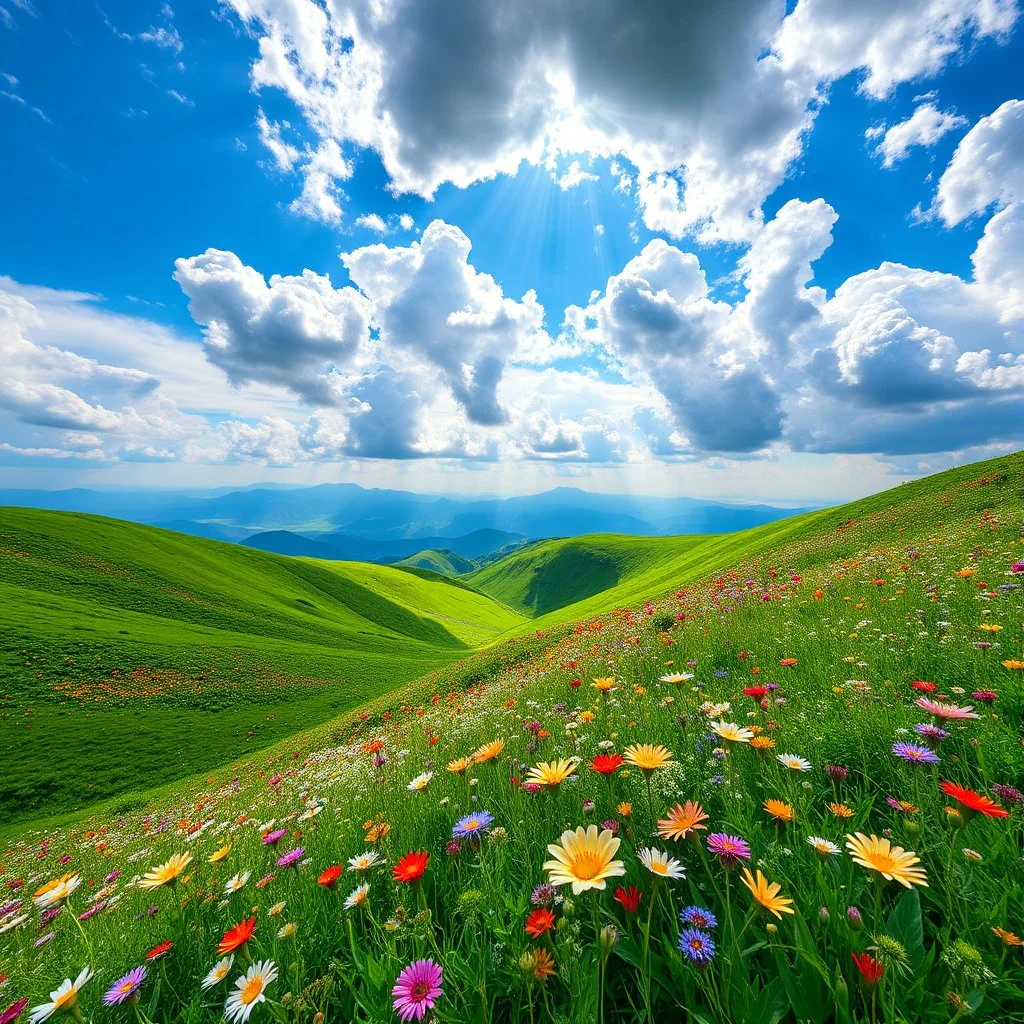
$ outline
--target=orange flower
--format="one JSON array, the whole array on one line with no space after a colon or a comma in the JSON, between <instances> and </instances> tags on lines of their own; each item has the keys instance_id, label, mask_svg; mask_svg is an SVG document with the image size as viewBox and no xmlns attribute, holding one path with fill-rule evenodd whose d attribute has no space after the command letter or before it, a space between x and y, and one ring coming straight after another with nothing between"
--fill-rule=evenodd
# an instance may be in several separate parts
<instances>
[{"instance_id":1,"label":"orange flower","mask_svg":"<svg viewBox=\"0 0 1024 1024\"><path fill-rule=\"evenodd\" d=\"M256 917L244 921L225 932L218 946L218 954L224 955L234 952L245 944L253 935L256 925Z\"/></svg>"},{"instance_id":2,"label":"orange flower","mask_svg":"<svg viewBox=\"0 0 1024 1024\"><path fill-rule=\"evenodd\" d=\"M430 855L426 852L410 852L401 858L392 871L393 880L408 883L419 881L425 872Z\"/></svg>"},{"instance_id":3,"label":"orange flower","mask_svg":"<svg viewBox=\"0 0 1024 1024\"><path fill-rule=\"evenodd\" d=\"M658 820L658 833L661 838L679 841L695 830L705 830L706 826L700 823L709 819L699 803L687 800L685 805L677 804L669 810L667 819Z\"/></svg>"},{"instance_id":4,"label":"orange flower","mask_svg":"<svg viewBox=\"0 0 1024 1024\"><path fill-rule=\"evenodd\" d=\"M940 781L940 787L945 794L954 798L960 806L961 811L966 811L970 814L979 813L987 817L1009 817L1009 812L997 804L990 798L966 788L947 781Z\"/></svg>"},{"instance_id":5,"label":"orange flower","mask_svg":"<svg viewBox=\"0 0 1024 1024\"><path fill-rule=\"evenodd\" d=\"M782 822L793 822L796 818L796 813L794 808L784 801L773 798L770 798L764 802L763 806L765 811L776 820Z\"/></svg>"},{"instance_id":6,"label":"orange flower","mask_svg":"<svg viewBox=\"0 0 1024 1024\"><path fill-rule=\"evenodd\" d=\"M547 931L555 926L555 916L553 911L547 908L541 907L530 912L525 921L525 930L532 938L538 938Z\"/></svg>"}]
</instances>

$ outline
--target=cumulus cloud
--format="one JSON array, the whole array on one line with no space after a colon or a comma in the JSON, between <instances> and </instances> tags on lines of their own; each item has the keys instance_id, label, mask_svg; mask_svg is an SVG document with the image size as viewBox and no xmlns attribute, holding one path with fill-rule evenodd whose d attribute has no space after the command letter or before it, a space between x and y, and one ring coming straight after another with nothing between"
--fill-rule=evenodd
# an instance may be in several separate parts
<instances>
[{"instance_id":1,"label":"cumulus cloud","mask_svg":"<svg viewBox=\"0 0 1024 1024\"><path fill-rule=\"evenodd\" d=\"M953 226L973 215L982 213L994 205L1004 206L1014 201L1024 200L1024 100L1009 100L989 115L980 119L960 142L938 185L933 210L947 226Z\"/></svg>"},{"instance_id":2,"label":"cumulus cloud","mask_svg":"<svg viewBox=\"0 0 1024 1024\"><path fill-rule=\"evenodd\" d=\"M306 270L299 276L272 276L269 281L230 252L210 248L204 254L176 260L174 276L189 300L189 309L194 319L204 327L206 355L235 385L256 381L283 387L311 404L329 406L345 402L339 382L339 373L357 362L369 343L370 308L364 296L351 287L335 288L328 277Z\"/></svg>"},{"instance_id":3,"label":"cumulus cloud","mask_svg":"<svg viewBox=\"0 0 1024 1024\"><path fill-rule=\"evenodd\" d=\"M912 147L931 147L946 135L968 124L966 118L948 111L941 111L931 103L927 102L917 107L909 118L890 127L868 129L867 138L882 137L874 151L881 159L883 167L890 168L907 157Z\"/></svg>"},{"instance_id":4,"label":"cumulus cloud","mask_svg":"<svg viewBox=\"0 0 1024 1024\"><path fill-rule=\"evenodd\" d=\"M640 11L632 0L525 0L512 6L495 0L385 0L372 4L337 0L325 6L312 0L222 0L259 42L251 73L255 90L280 89L294 103L319 147L329 140L346 150L372 149L379 155L394 191L430 197L446 181L460 187L564 156L574 160L560 180L566 187L584 179L580 156L624 157L634 167L646 226L679 238L690 233L704 240L750 241L762 225L761 206L802 152L803 140L832 82L852 72L860 74L862 92L883 97L897 84L935 74L972 39L1006 37L1017 15L1014 0L904 0L850 4L842 0L802 0L788 16L784 4L739 0L726 4L681 5L673 0L653 0ZM334 214L331 205L304 201L296 209L323 218ZM322 196L328 168L302 167L304 179L320 173L311 191ZM629 189L633 177L619 167L619 186Z\"/></svg>"}]
</instances>

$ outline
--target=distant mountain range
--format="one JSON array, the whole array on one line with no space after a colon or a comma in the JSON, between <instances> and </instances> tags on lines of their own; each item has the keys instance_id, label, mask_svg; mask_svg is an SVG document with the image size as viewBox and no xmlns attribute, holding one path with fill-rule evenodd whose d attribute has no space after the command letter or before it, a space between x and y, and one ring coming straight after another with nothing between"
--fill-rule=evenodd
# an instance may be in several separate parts
<instances>
[{"instance_id":1,"label":"distant mountain range","mask_svg":"<svg viewBox=\"0 0 1024 1024\"><path fill-rule=\"evenodd\" d=\"M506 498L441 497L394 490L370 489L346 483L291 488L272 486L225 490L96 490L79 488L57 491L0 488L0 504L98 514L280 553L341 560L397 562L427 551L441 551L475 561L529 538L570 537L598 532L646 536L730 532L756 526L807 510L706 501L697 499L609 495L564 486L539 494Z\"/></svg>"}]
</instances>

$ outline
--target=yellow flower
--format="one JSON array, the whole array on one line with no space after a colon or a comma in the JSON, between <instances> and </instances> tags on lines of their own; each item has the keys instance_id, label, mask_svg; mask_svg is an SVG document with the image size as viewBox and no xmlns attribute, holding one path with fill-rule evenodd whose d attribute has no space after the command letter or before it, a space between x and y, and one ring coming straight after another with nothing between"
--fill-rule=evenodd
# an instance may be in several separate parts
<instances>
[{"instance_id":1,"label":"yellow flower","mask_svg":"<svg viewBox=\"0 0 1024 1024\"><path fill-rule=\"evenodd\" d=\"M611 831L605 829L599 833L596 825L592 824L586 829L579 825L575 831L566 830L560 837L560 844L548 844L548 852L554 858L543 863L543 870L548 874L550 882L555 885L571 884L573 893L577 894L590 889L605 890L607 878L625 875L625 867L622 861L613 859L621 841L612 835Z\"/></svg>"},{"instance_id":2,"label":"yellow flower","mask_svg":"<svg viewBox=\"0 0 1024 1024\"><path fill-rule=\"evenodd\" d=\"M779 895L781 888L779 883L768 883L760 870L756 871L756 879L751 874L748 868L744 867L741 880L750 891L758 904L781 920L782 913L795 913L792 907L793 900Z\"/></svg>"},{"instance_id":3,"label":"yellow flower","mask_svg":"<svg viewBox=\"0 0 1024 1024\"><path fill-rule=\"evenodd\" d=\"M830 811L837 817L846 819L852 817L854 813L853 809L849 808L845 803L834 802L830 802L827 806Z\"/></svg>"},{"instance_id":4,"label":"yellow flower","mask_svg":"<svg viewBox=\"0 0 1024 1024\"><path fill-rule=\"evenodd\" d=\"M174 885L192 860L192 855L188 853L172 855L165 863L147 872L139 882L139 887L145 890L152 890L168 884Z\"/></svg>"},{"instance_id":5,"label":"yellow flower","mask_svg":"<svg viewBox=\"0 0 1024 1024\"><path fill-rule=\"evenodd\" d=\"M624 817L629 817L632 812L632 805L628 802L621 802L616 807L617 813Z\"/></svg>"},{"instance_id":6,"label":"yellow flower","mask_svg":"<svg viewBox=\"0 0 1024 1024\"><path fill-rule=\"evenodd\" d=\"M707 829L701 822L708 820L708 816L698 802L688 801L683 805L677 804L669 810L667 818L659 820L657 824L658 835L664 839L669 839L677 841L684 838L693 831Z\"/></svg>"},{"instance_id":7,"label":"yellow flower","mask_svg":"<svg viewBox=\"0 0 1024 1024\"><path fill-rule=\"evenodd\" d=\"M751 748L760 751L767 751L775 747L775 741L766 736L754 736L750 741Z\"/></svg>"},{"instance_id":8,"label":"yellow flower","mask_svg":"<svg viewBox=\"0 0 1024 1024\"><path fill-rule=\"evenodd\" d=\"M579 758L573 757L568 759L549 762L542 762L528 772L526 780L539 785L557 787L574 773L579 763Z\"/></svg>"},{"instance_id":9,"label":"yellow flower","mask_svg":"<svg viewBox=\"0 0 1024 1024\"><path fill-rule=\"evenodd\" d=\"M1002 625L989 623L983 623L978 626L978 630L994 633L1001 631L1004 627Z\"/></svg>"},{"instance_id":10,"label":"yellow flower","mask_svg":"<svg viewBox=\"0 0 1024 1024\"><path fill-rule=\"evenodd\" d=\"M785 822L793 822L796 818L796 813L794 808L784 801L773 798L764 801L763 808L771 816L778 821Z\"/></svg>"},{"instance_id":11,"label":"yellow flower","mask_svg":"<svg viewBox=\"0 0 1024 1024\"><path fill-rule=\"evenodd\" d=\"M498 757L503 751L505 740L500 738L483 745L474 752L473 758L476 763L483 763Z\"/></svg>"},{"instance_id":12,"label":"yellow flower","mask_svg":"<svg viewBox=\"0 0 1024 1024\"><path fill-rule=\"evenodd\" d=\"M734 723L729 723L722 721L712 721L710 724L712 730L724 741L730 743L749 743L755 734L748 728L740 726Z\"/></svg>"},{"instance_id":13,"label":"yellow flower","mask_svg":"<svg viewBox=\"0 0 1024 1024\"><path fill-rule=\"evenodd\" d=\"M544 982L550 977L556 975L555 963L552 954L546 949L538 948L533 950L533 965L532 970L535 978L539 981Z\"/></svg>"},{"instance_id":14,"label":"yellow flower","mask_svg":"<svg viewBox=\"0 0 1024 1024\"><path fill-rule=\"evenodd\" d=\"M1001 663L1005 668L1013 670L1024 670L1024 660L1011 659L1009 660L1005 660Z\"/></svg>"},{"instance_id":15,"label":"yellow flower","mask_svg":"<svg viewBox=\"0 0 1024 1024\"><path fill-rule=\"evenodd\" d=\"M371 825L365 834L365 841L368 843L374 843L386 837L391 832L391 826L385 822L378 822Z\"/></svg>"},{"instance_id":16,"label":"yellow flower","mask_svg":"<svg viewBox=\"0 0 1024 1024\"><path fill-rule=\"evenodd\" d=\"M579 718L583 723L588 724L595 720L595 715L592 711L584 710L579 714Z\"/></svg>"},{"instance_id":17,"label":"yellow flower","mask_svg":"<svg viewBox=\"0 0 1024 1024\"><path fill-rule=\"evenodd\" d=\"M231 848L231 844L226 844L208 857L208 862L212 864L219 862L229 855Z\"/></svg>"},{"instance_id":18,"label":"yellow flower","mask_svg":"<svg viewBox=\"0 0 1024 1024\"><path fill-rule=\"evenodd\" d=\"M464 774L474 763L472 757L463 757L452 761L447 766L448 771L457 774Z\"/></svg>"},{"instance_id":19,"label":"yellow flower","mask_svg":"<svg viewBox=\"0 0 1024 1024\"><path fill-rule=\"evenodd\" d=\"M927 887L928 883L924 870L917 866L920 861L914 852L892 845L888 839L857 833L846 837L846 844L854 861L867 869L875 871L886 880L895 880L909 889L915 884Z\"/></svg>"},{"instance_id":20,"label":"yellow flower","mask_svg":"<svg viewBox=\"0 0 1024 1024\"><path fill-rule=\"evenodd\" d=\"M61 903L76 891L81 883L80 877L71 872L45 884L35 891L33 898L34 904L41 909L47 909Z\"/></svg>"},{"instance_id":21,"label":"yellow flower","mask_svg":"<svg viewBox=\"0 0 1024 1024\"><path fill-rule=\"evenodd\" d=\"M662 745L642 744L632 744L624 749L624 757L627 762L639 768L647 774L673 763L670 751Z\"/></svg>"},{"instance_id":22,"label":"yellow flower","mask_svg":"<svg viewBox=\"0 0 1024 1024\"><path fill-rule=\"evenodd\" d=\"M601 692L606 693L618 689L615 685L615 679L612 677L601 677L592 679L592 686Z\"/></svg>"}]
</instances>

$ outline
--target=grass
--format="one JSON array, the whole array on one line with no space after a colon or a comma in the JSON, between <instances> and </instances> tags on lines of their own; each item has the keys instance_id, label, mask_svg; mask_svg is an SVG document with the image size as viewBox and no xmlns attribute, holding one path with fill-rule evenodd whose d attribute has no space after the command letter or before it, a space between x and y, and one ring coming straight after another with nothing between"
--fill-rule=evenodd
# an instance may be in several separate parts
<instances>
[{"instance_id":1,"label":"grass","mask_svg":"<svg viewBox=\"0 0 1024 1024\"><path fill-rule=\"evenodd\" d=\"M459 555L449 550L426 549L393 564L404 567L413 567L425 569L447 576L454 576L468 573L473 571L475 567L473 560Z\"/></svg>"},{"instance_id":2,"label":"grass","mask_svg":"<svg viewBox=\"0 0 1024 1024\"><path fill-rule=\"evenodd\" d=\"M640 603L541 634L527 632L415 680L305 735L251 754L201 779L165 788L142 806L25 830L4 857L3 881L16 898L70 872L80 882L52 921L27 901L0 909L0 961L11 974L8 997L36 1003L87 964L98 973L81 991L81 1010L92 1020L195 1023L221 1020L227 995L250 960L274 962L276 974L252 1021L393 1021L391 987L413 959L430 958L445 972L434 1012L437 1022L644 1021L690 1018L700 1023L1021 1021L1024 979L1018 935L1024 910L1020 863L1024 809L1011 787L1024 787L1024 603L1021 579L1024 458L1018 455L940 475L757 538L742 534L714 561ZM617 865L606 889L533 896L547 876L548 848L565 830L592 823L615 831ZM847 834L881 835L912 852L925 876L887 884L848 855ZM781 888L775 915L707 847L709 832L739 836L751 847L750 867ZM926 742L914 728L936 717L914 701L929 696L942 707L973 705L975 718L941 720L948 736L930 740L936 765L908 763L891 750L900 741ZM166 939L175 945L148 969L135 1007L102 1009L100 994ZM256 931L217 986L200 987L224 931L250 917ZM664 744L668 761L647 773L626 763L607 776L589 767L598 752L627 753L633 743ZM132 879L177 852L193 857L179 884L146 892ZM673 806L696 800L708 818L679 839L655 834ZM705 907L717 921L680 945L682 907ZM973 815L939 788L943 779L993 798ZM391 871L410 850L430 855L420 882L400 882ZM653 847L680 864L686 876L672 881L646 868L643 850ZM561 785L530 785L560 759L570 759ZM637 887L637 913L612 896L616 886ZM347 861L370 849L379 865L360 874ZM867 955L881 979L869 985L852 956ZM484 812L494 816L475 839L457 837ZM550 909L553 928L536 916L536 938L523 927L535 909ZM816 853L809 836L833 843L837 852ZM786 767L779 754L803 757L807 769ZM345 869L332 885L320 880L332 864ZM751 729L733 743L725 722ZM764 810L768 799L784 804L782 819ZM693 960L695 941L708 954L706 966ZM343 905L366 882L365 902ZM473 752L499 739L497 756ZM277 858L301 847L290 868Z\"/></svg>"},{"instance_id":3,"label":"grass","mask_svg":"<svg viewBox=\"0 0 1024 1024\"><path fill-rule=\"evenodd\" d=\"M463 657L522 621L514 612L467 588L385 567L287 558L138 525L79 514L3 508L0 512L0 602L5 610L0 642L0 742L20 767L0 780L0 812L16 820L76 807L202 771L329 718L426 671Z\"/></svg>"}]
</instances>

